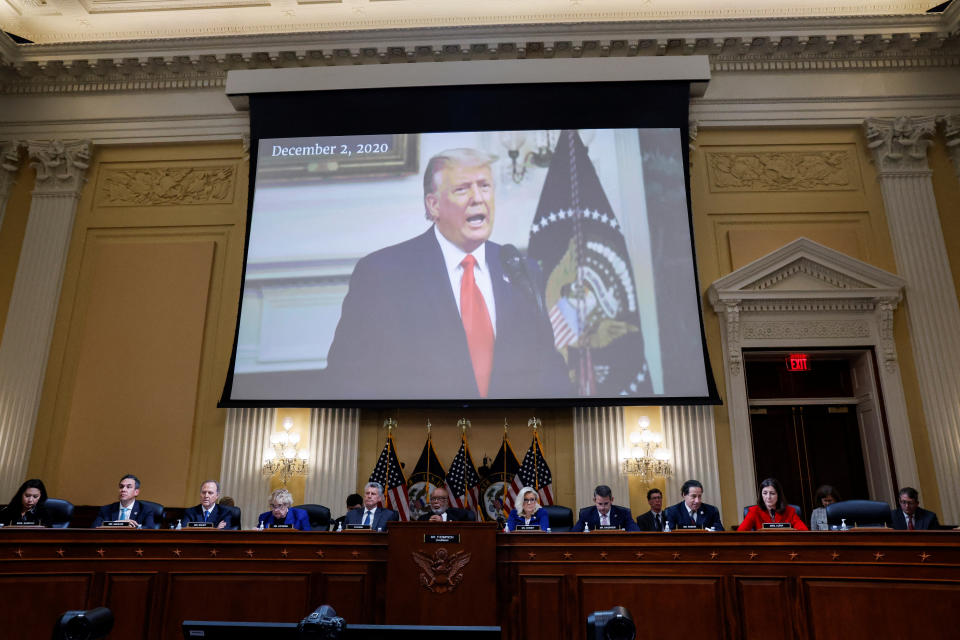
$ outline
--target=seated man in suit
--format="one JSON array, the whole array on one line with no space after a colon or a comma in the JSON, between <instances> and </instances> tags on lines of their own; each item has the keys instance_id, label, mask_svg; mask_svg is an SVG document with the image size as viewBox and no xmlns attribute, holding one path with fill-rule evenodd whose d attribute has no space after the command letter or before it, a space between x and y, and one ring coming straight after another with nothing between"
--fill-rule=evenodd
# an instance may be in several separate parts
<instances>
[{"instance_id":1,"label":"seated man in suit","mask_svg":"<svg viewBox=\"0 0 960 640\"><path fill-rule=\"evenodd\" d=\"M424 521L440 522L461 521L467 521L472 520L469 511L449 506L449 496L446 487L436 487L430 497L430 511L421 515L417 520Z\"/></svg>"},{"instance_id":2,"label":"seated man in suit","mask_svg":"<svg viewBox=\"0 0 960 640\"><path fill-rule=\"evenodd\" d=\"M647 500L651 510L637 517L637 524L640 531L654 532L663 530L664 516L662 512L663 496L660 488L653 488L647 491Z\"/></svg>"},{"instance_id":3,"label":"seated man in suit","mask_svg":"<svg viewBox=\"0 0 960 640\"><path fill-rule=\"evenodd\" d=\"M144 527L149 529L156 528L152 511L135 499L140 493L141 483L137 477L131 474L127 474L120 479L119 486L119 501L102 507L92 525L93 529L102 526L104 522L123 522L128 526L134 528Z\"/></svg>"},{"instance_id":4,"label":"seated man in suit","mask_svg":"<svg viewBox=\"0 0 960 640\"><path fill-rule=\"evenodd\" d=\"M935 530L940 528L937 515L933 512L919 507L919 495L915 488L909 487L902 487L899 492L899 502L900 508L892 510L892 528L900 530Z\"/></svg>"},{"instance_id":5,"label":"seated man in suit","mask_svg":"<svg viewBox=\"0 0 960 640\"><path fill-rule=\"evenodd\" d=\"M292 496L288 490L281 488L273 491L270 497L269 504L271 510L258 515L258 528L265 529L275 525L291 525L295 529L302 531L310 531L311 529L307 512L301 509L292 507L293 500Z\"/></svg>"},{"instance_id":6,"label":"seated man in suit","mask_svg":"<svg viewBox=\"0 0 960 640\"><path fill-rule=\"evenodd\" d=\"M703 502L703 486L698 480L688 480L682 486L681 490L683 497L683 501L668 508L665 513L665 519L672 530L688 528L707 529L719 531L724 530L718 509L714 506Z\"/></svg>"},{"instance_id":7,"label":"seated man in suit","mask_svg":"<svg viewBox=\"0 0 960 640\"><path fill-rule=\"evenodd\" d=\"M207 480L201 484L201 504L185 510L182 521L183 526L193 522L209 522L218 529L235 528L233 520L233 512L226 509L217 504L220 494L220 487L218 482L214 480Z\"/></svg>"},{"instance_id":8,"label":"seated man in suit","mask_svg":"<svg viewBox=\"0 0 960 640\"><path fill-rule=\"evenodd\" d=\"M611 527L628 531L640 531L632 516L630 508L614 505L611 487L604 485L600 485L595 488L594 495L594 506L581 509L579 513L579 519L571 531L582 532L587 525L591 531Z\"/></svg>"},{"instance_id":9,"label":"seated man in suit","mask_svg":"<svg viewBox=\"0 0 960 640\"><path fill-rule=\"evenodd\" d=\"M363 499L359 494L353 493L346 498L346 511L345 515L336 518L332 524L332 530L335 531L342 529L346 524L346 514L353 510L359 509L362 507Z\"/></svg>"},{"instance_id":10,"label":"seated man in suit","mask_svg":"<svg viewBox=\"0 0 960 640\"><path fill-rule=\"evenodd\" d=\"M398 515L395 511L378 506L382 501L384 493L382 485L377 482L369 482L364 486L363 501L363 508L350 511L346 514L346 525L365 525L376 531L385 530L389 522L398 520Z\"/></svg>"}]
</instances>

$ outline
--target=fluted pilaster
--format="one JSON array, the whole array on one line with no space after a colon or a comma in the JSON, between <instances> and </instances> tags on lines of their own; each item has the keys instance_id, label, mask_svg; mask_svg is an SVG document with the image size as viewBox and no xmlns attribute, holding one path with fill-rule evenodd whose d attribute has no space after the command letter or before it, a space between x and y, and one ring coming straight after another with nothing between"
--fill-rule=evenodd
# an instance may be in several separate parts
<instances>
[{"instance_id":1,"label":"fluted pilaster","mask_svg":"<svg viewBox=\"0 0 960 640\"><path fill-rule=\"evenodd\" d=\"M574 447L575 481L577 508L588 506L593 503L593 491L596 486L602 484L610 486L615 500L622 504L629 504L629 492L627 478L621 472L620 453L625 447L623 407L576 407L574 411L573 421L574 431Z\"/></svg>"},{"instance_id":2,"label":"fluted pilaster","mask_svg":"<svg viewBox=\"0 0 960 640\"><path fill-rule=\"evenodd\" d=\"M329 508L334 518L345 512L345 499L348 494L356 492L358 444L359 409L342 409L312 409L310 419L309 448L311 467L305 488L304 502L321 504Z\"/></svg>"},{"instance_id":3,"label":"fluted pilaster","mask_svg":"<svg viewBox=\"0 0 960 640\"><path fill-rule=\"evenodd\" d=\"M953 163L955 173L960 180L960 114L953 114L943 118L944 132L947 149Z\"/></svg>"},{"instance_id":4,"label":"fluted pilaster","mask_svg":"<svg viewBox=\"0 0 960 640\"><path fill-rule=\"evenodd\" d=\"M90 142L33 141L28 144L29 156L37 177L0 348L0 495L10 495L22 480L29 457L64 269L78 200L88 166L90 150Z\"/></svg>"},{"instance_id":5,"label":"fluted pilaster","mask_svg":"<svg viewBox=\"0 0 960 640\"><path fill-rule=\"evenodd\" d=\"M680 488L685 481L691 479L699 480L704 486L704 498L707 503L712 504L722 511L722 504L719 477L713 408L709 406L665 406L662 410L662 421L665 445L673 451L673 475L666 483L665 506L677 502L681 499Z\"/></svg>"},{"instance_id":6,"label":"fluted pilaster","mask_svg":"<svg viewBox=\"0 0 960 640\"><path fill-rule=\"evenodd\" d=\"M14 182L14 178L19 168L19 153L20 143L17 141L10 141L4 140L0 142L0 231L2 229L6 204L10 190Z\"/></svg>"},{"instance_id":7,"label":"fluted pilaster","mask_svg":"<svg viewBox=\"0 0 960 640\"><path fill-rule=\"evenodd\" d=\"M232 408L227 411L220 479L222 494L232 497L241 510L244 528L254 528L258 514L267 510L269 487L269 478L264 477L261 471L264 453L270 446L269 440L276 421L276 408Z\"/></svg>"},{"instance_id":8,"label":"fluted pilaster","mask_svg":"<svg viewBox=\"0 0 960 640\"><path fill-rule=\"evenodd\" d=\"M871 119L865 122L868 145L874 154L899 274L906 279L906 305L910 326L910 336L941 500L944 522L953 522L960 518L960 494L955 490L960 474L960 372L956 365L960 358L960 312L933 190L926 154L935 126L934 117Z\"/></svg>"}]
</instances>

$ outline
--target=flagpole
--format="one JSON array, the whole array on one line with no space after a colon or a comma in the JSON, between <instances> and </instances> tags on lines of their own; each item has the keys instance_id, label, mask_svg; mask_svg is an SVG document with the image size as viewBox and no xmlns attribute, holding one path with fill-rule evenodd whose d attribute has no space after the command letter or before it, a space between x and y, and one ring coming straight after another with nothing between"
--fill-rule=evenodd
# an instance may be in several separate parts
<instances>
[{"instance_id":1,"label":"flagpole","mask_svg":"<svg viewBox=\"0 0 960 640\"><path fill-rule=\"evenodd\" d=\"M565 130L568 142L571 194L571 206L574 212L573 226L576 249L577 279L577 316L579 333L577 341L581 351L581 356L578 366L578 391L582 397L592 394L592 370L589 340L587 335L583 271L583 262L586 255L582 225L583 213L580 203L575 143L577 136L576 130Z\"/></svg>"},{"instance_id":2,"label":"flagpole","mask_svg":"<svg viewBox=\"0 0 960 640\"><path fill-rule=\"evenodd\" d=\"M534 441L535 453L539 452L539 445L538 428L541 423L539 419L533 416L528 422L528 426L533 426ZM534 487L535 491L539 492L538 464L538 458L534 457Z\"/></svg>"},{"instance_id":3,"label":"flagpole","mask_svg":"<svg viewBox=\"0 0 960 640\"><path fill-rule=\"evenodd\" d=\"M392 418L387 418L384 422L384 426L387 430L387 443L390 453L394 453L392 431L397 424L396 420ZM389 485L390 480L390 466L393 456L388 454L386 480L386 484ZM390 509L390 495L388 490L384 486L384 490L386 501L385 507Z\"/></svg>"},{"instance_id":4,"label":"flagpole","mask_svg":"<svg viewBox=\"0 0 960 640\"><path fill-rule=\"evenodd\" d=\"M466 430L471 425L470 421L464 418L459 418L457 425L461 432L461 445L464 451L464 461L462 473L462 478L464 490L464 499L465 507L469 502L468 496L469 492L467 486L466 459Z\"/></svg>"},{"instance_id":5,"label":"flagpole","mask_svg":"<svg viewBox=\"0 0 960 640\"><path fill-rule=\"evenodd\" d=\"M503 458L503 474L502 497L502 501L505 507L507 503L507 483L506 479L507 467L507 452L508 442L507 438L508 428L508 423L505 417L504 423L503 446L504 455Z\"/></svg>"},{"instance_id":6,"label":"flagpole","mask_svg":"<svg viewBox=\"0 0 960 640\"><path fill-rule=\"evenodd\" d=\"M432 495L432 490L430 470L430 464L431 454L433 450L432 443L431 424L428 418L426 423L427 435L427 459L426 463L427 475L427 487L428 503Z\"/></svg>"}]
</instances>

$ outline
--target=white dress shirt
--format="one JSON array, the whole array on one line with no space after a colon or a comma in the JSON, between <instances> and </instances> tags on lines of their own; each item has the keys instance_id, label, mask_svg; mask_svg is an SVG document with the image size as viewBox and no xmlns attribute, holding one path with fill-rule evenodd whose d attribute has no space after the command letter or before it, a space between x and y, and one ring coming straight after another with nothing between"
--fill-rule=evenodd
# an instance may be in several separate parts
<instances>
[{"instance_id":1,"label":"white dress shirt","mask_svg":"<svg viewBox=\"0 0 960 640\"><path fill-rule=\"evenodd\" d=\"M434 231L441 249L458 311L460 313L460 304L461 284L464 273L461 263L467 254L444 237L435 226ZM486 261L485 250L485 244L481 244L472 254L477 262L474 271L474 278L486 305L494 332L496 336L496 312L491 275Z\"/></svg>"}]
</instances>

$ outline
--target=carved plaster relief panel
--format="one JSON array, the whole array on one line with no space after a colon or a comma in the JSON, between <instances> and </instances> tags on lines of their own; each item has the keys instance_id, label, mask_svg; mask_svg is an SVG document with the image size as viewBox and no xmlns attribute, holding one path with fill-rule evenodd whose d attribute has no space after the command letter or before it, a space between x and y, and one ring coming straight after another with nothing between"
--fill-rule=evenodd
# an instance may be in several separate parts
<instances>
[{"instance_id":1,"label":"carved plaster relief panel","mask_svg":"<svg viewBox=\"0 0 960 640\"><path fill-rule=\"evenodd\" d=\"M855 190L860 188L859 175L855 157L848 149L829 149L759 150L755 149L710 151L706 154L710 191L715 192L774 192Z\"/></svg>"},{"instance_id":2,"label":"carved plaster relief panel","mask_svg":"<svg viewBox=\"0 0 960 640\"><path fill-rule=\"evenodd\" d=\"M232 203L235 189L236 167L228 165L205 167L164 167L109 169L102 171L98 182L95 201L99 207L121 207L226 204Z\"/></svg>"}]
</instances>

